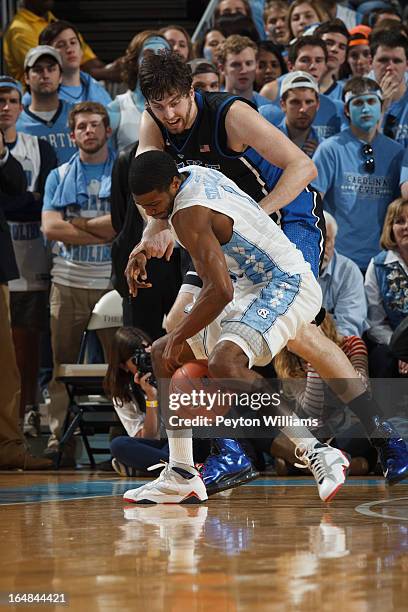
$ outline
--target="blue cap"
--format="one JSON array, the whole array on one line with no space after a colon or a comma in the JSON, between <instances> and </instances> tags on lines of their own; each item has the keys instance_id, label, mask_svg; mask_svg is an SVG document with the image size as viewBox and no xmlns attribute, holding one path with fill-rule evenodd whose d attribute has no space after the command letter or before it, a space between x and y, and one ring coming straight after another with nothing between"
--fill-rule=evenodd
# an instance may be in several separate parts
<instances>
[{"instance_id":1,"label":"blue cap","mask_svg":"<svg viewBox=\"0 0 408 612\"><path fill-rule=\"evenodd\" d=\"M23 89L21 83L13 78L7 75L1 75L0 78L0 88L11 88L16 89L19 93L21 98L23 95Z\"/></svg>"}]
</instances>

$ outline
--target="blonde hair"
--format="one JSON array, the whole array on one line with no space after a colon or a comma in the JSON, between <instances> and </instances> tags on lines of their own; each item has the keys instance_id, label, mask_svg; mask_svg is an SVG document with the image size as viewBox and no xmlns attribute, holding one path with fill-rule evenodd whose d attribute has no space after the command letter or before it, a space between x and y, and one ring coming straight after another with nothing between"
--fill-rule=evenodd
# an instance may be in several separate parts
<instances>
[{"instance_id":1,"label":"blonde hair","mask_svg":"<svg viewBox=\"0 0 408 612\"><path fill-rule=\"evenodd\" d=\"M255 51L255 55L258 56L258 46L249 37L240 35L234 34L225 39L219 48L216 54L218 63L224 65L226 61L228 53L234 54L238 54L247 48L251 48Z\"/></svg>"},{"instance_id":2,"label":"blonde hair","mask_svg":"<svg viewBox=\"0 0 408 612\"><path fill-rule=\"evenodd\" d=\"M306 378L306 371L304 362L297 356L292 353L285 347L274 359L273 364L277 375L279 379L302 378ZM338 332L333 317L329 314L327 312L325 318L320 327L326 337L333 341L337 346L341 346L342 342L342 337Z\"/></svg>"},{"instance_id":3,"label":"blonde hair","mask_svg":"<svg viewBox=\"0 0 408 612\"><path fill-rule=\"evenodd\" d=\"M388 207L384 222L380 240L380 244L382 249L389 250L398 250L393 231L393 225L398 217L401 213L404 206L408 206L408 200L401 198L396 198Z\"/></svg>"}]
</instances>

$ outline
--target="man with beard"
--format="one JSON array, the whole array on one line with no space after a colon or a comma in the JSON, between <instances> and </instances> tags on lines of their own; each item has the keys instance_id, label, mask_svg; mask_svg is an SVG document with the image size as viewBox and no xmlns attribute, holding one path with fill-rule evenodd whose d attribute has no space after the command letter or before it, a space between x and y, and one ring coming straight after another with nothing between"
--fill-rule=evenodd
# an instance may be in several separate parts
<instances>
[{"instance_id":1,"label":"man with beard","mask_svg":"<svg viewBox=\"0 0 408 612\"><path fill-rule=\"evenodd\" d=\"M54 258L51 272L52 282L50 299L51 313L51 334L54 364L54 375L61 363L74 363L77 359L81 338L94 306L109 288L111 272L111 252L110 243L115 234L111 222L110 205L111 175L114 157L108 146L108 140L111 134L107 112L103 106L94 102L83 102L73 108L69 117L72 138L80 151L67 163L52 171L47 179L42 217L43 232L48 239L54 242ZM54 378L48 386L51 402L49 410L51 435L48 445L48 453L58 452L58 443L67 409L68 399L64 385L58 382ZM110 338L107 333L101 339L105 352Z\"/></svg>"}]
</instances>

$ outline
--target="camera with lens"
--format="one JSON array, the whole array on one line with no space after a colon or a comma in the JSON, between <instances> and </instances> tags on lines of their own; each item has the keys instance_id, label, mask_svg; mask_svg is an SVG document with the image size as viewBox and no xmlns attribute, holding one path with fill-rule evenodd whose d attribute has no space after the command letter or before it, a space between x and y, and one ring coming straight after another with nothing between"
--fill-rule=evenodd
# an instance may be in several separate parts
<instances>
[{"instance_id":1,"label":"camera with lens","mask_svg":"<svg viewBox=\"0 0 408 612\"><path fill-rule=\"evenodd\" d=\"M154 376L153 371L151 357L151 353L146 351L145 347L136 348L131 359L134 364L137 368L141 377L148 373L152 373L148 381L151 386L157 387L157 382Z\"/></svg>"}]
</instances>

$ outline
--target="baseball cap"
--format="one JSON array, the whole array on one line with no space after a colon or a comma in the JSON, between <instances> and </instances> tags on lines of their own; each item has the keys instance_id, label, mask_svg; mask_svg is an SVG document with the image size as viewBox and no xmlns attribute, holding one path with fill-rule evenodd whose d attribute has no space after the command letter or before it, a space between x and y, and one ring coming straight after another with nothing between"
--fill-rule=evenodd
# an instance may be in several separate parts
<instances>
[{"instance_id":1,"label":"baseball cap","mask_svg":"<svg viewBox=\"0 0 408 612\"><path fill-rule=\"evenodd\" d=\"M0 88L9 88L16 89L19 93L21 98L23 94L23 89L21 83L13 78L7 75L0 75Z\"/></svg>"},{"instance_id":2,"label":"baseball cap","mask_svg":"<svg viewBox=\"0 0 408 612\"><path fill-rule=\"evenodd\" d=\"M192 76L195 76L199 74L207 73L211 72L212 73L218 74L219 72L215 65L204 58L197 58L188 62L192 72Z\"/></svg>"},{"instance_id":3,"label":"baseball cap","mask_svg":"<svg viewBox=\"0 0 408 612\"><path fill-rule=\"evenodd\" d=\"M40 45L30 49L25 56L24 65L25 70L33 67L37 60L43 56L47 55L53 57L62 69L62 59L60 54L58 50L51 46L47 45Z\"/></svg>"},{"instance_id":4,"label":"baseball cap","mask_svg":"<svg viewBox=\"0 0 408 612\"><path fill-rule=\"evenodd\" d=\"M306 72L302 71L294 71L287 74L282 80L281 84L280 95L282 95L286 92L293 89L300 88L309 88L314 90L319 95L319 89L317 81L313 76Z\"/></svg>"}]
</instances>

